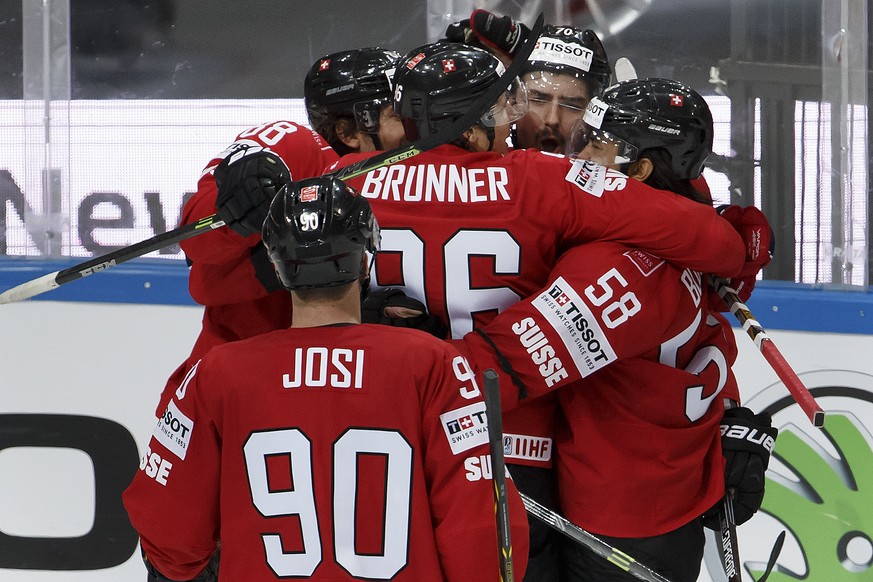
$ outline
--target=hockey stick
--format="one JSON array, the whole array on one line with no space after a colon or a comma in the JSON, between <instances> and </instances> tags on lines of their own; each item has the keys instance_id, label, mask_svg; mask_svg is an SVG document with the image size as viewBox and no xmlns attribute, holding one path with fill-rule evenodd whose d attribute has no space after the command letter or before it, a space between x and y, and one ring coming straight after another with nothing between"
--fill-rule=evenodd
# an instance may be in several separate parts
<instances>
[{"instance_id":1,"label":"hockey stick","mask_svg":"<svg viewBox=\"0 0 873 582\"><path fill-rule=\"evenodd\" d=\"M716 291L753 341L783 383L787 388L794 399L809 418L815 427L824 427L825 413L782 355L771 339L747 307L739 298L736 290L729 286L728 282L720 278L710 277L710 284Z\"/></svg>"},{"instance_id":2,"label":"hockey stick","mask_svg":"<svg viewBox=\"0 0 873 582\"><path fill-rule=\"evenodd\" d=\"M742 582L741 571L742 566L739 559L737 531L735 522L733 501L734 493L732 489L726 493L718 513L721 533L721 538L718 550L725 572L729 582ZM783 530L778 536L771 551L764 573L756 582L765 582L769 576L781 551L787 533Z\"/></svg>"},{"instance_id":3,"label":"hockey stick","mask_svg":"<svg viewBox=\"0 0 873 582\"><path fill-rule=\"evenodd\" d=\"M507 67L504 73L463 115L440 131L423 137L415 142L374 156L326 174L341 179L349 179L409 158L454 140L473 125L498 99L520 73L535 45L543 26L544 18L542 12L531 30L528 40L520 48L512 63ZM225 225L223 221L214 214L191 223L140 242L88 260L68 268L47 274L12 288L0 294L0 305L27 299L87 276L110 268Z\"/></svg>"},{"instance_id":4,"label":"hockey stick","mask_svg":"<svg viewBox=\"0 0 873 582\"><path fill-rule=\"evenodd\" d=\"M619 549L613 547L604 541L568 520L564 517L542 505L525 494L521 493L522 500L528 513L573 540L591 550L623 570L642 580L649 582L670 582L670 580L647 567Z\"/></svg>"},{"instance_id":5,"label":"hockey stick","mask_svg":"<svg viewBox=\"0 0 873 582\"><path fill-rule=\"evenodd\" d=\"M743 582L739 570L740 564L738 550L738 542L733 503L733 491L728 491L724 496L718 513L721 537L718 549L728 582Z\"/></svg>"},{"instance_id":6,"label":"hockey stick","mask_svg":"<svg viewBox=\"0 0 873 582\"><path fill-rule=\"evenodd\" d=\"M638 76L634 66L630 60L625 57L619 57L616 61L614 67L616 82L622 82L628 80L634 80L638 78Z\"/></svg>"},{"instance_id":7,"label":"hockey stick","mask_svg":"<svg viewBox=\"0 0 873 582\"><path fill-rule=\"evenodd\" d=\"M514 582L514 575L511 536L510 530L509 510L506 486L506 471L503 447L502 414L500 395L499 379L497 374L494 370L489 368L483 372L484 395L489 434L489 440L491 459L491 468L498 541L498 554L500 569L500 582Z\"/></svg>"}]
</instances>

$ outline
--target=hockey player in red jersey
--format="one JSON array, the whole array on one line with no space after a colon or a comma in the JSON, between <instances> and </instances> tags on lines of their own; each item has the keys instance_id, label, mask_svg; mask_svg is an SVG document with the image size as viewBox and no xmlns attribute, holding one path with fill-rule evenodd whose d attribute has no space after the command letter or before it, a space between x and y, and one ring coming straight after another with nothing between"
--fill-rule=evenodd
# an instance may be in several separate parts
<instances>
[{"instance_id":1,"label":"hockey player in red jersey","mask_svg":"<svg viewBox=\"0 0 873 582\"><path fill-rule=\"evenodd\" d=\"M325 55L314 62L304 79L304 99L310 123L313 129L323 136L339 155L360 151L389 150L399 147L404 139L404 132L398 116L393 112L392 103L393 92L391 82L395 66L401 55L395 52L376 47L342 51Z\"/></svg>"},{"instance_id":2,"label":"hockey player in red jersey","mask_svg":"<svg viewBox=\"0 0 873 582\"><path fill-rule=\"evenodd\" d=\"M721 316L710 312L709 291L704 274L677 266L647 252L610 242L595 242L573 248L560 258L544 288L527 300L507 309L480 331L466 335L461 346L477 368L502 368L505 408L522 399L556 392L566 421L565 434L558 433L556 462L562 511L571 520L674 581L691 582L697 579L704 543L702 516L725 494L725 480L755 512L763 494L763 475L776 432L764 417L739 408L724 414L724 400L739 398L731 366L737 356L733 333ZM705 100L691 88L672 81L654 79L624 82L609 88L602 98L593 100L586 113L587 130L579 158L603 163L658 188L651 196L671 196L671 190L708 204L708 197L698 196L689 182L699 175L712 144L712 121ZM629 581L636 578L572 542L564 548L570 581ZM760 446L744 449L747 464L725 472L719 425L755 428L762 437ZM743 273L751 278L769 259L763 255ZM732 459L738 451L727 438L724 456ZM765 233L766 219L759 226Z\"/></svg>"},{"instance_id":3,"label":"hockey player in red jersey","mask_svg":"<svg viewBox=\"0 0 873 582\"><path fill-rule=\"evenodd\" d=\"M423 302L429 312L446 321L454 338L486 324L495 314L544 285L558 255L576 244L601 238L628 241L698 269L739 272L746 253L735 254L737 237L732 227L716 219L714 210L670 194L659 194L622 174L594 164L574 164L562 156L520 149L504 156L509 122L520 113L517 93L511 93L458 140L395 165L372 172L351 182L370 200L383 228L383 249L374 271L378 287L403 287L410 296ZM410 140L435 132L464 112L501 71L499 60L484 51L457 44L439 43L410 52L399 65L395 77L395 108L403 120ZM551 418L546 413L510 433L513 450L506 458L510 463L549 467L551 463ZM343 157L341 165L361 160L361 155ZM719 264L729 254L732 265Z\"/></svg>"},{"instance_id":4,"label":"hockey player in red jersey","mask_svg":"<svg viewBox=\"0 0 873 582\"><path fill-rule=\"evenodd\" d=\"M207 165L198 183L198 190L183 208L182 225L217 213L230 226L180 243L190 264L189 289L193 299L204 306L203 327L190 355L171 375L158 403L156 414L162 415L172 392L181 382L188 369L212 346L287 327L290 323L290 297L278 285L260 241L259 231L269 203L282 183L320 175L323 169L337 159L336 151L372 151L378 147L396 148L403 136L397 120L384 113L386 100L389 111L392 94L390 78L400 54L380 48L369 48L326 55L314 63L305 83L306 103L311 125L324 133L329 145L318 133L290 121L271 122L242 132L231 146ZM216 179L223 181L220 194ZM331 83L338 84L331 92Z\"/></svg>"},{"instance_id":5,"label":"hockey player in red jersey","mask_svg":"<svg viewBox=\"0 0 873 582\"><path fill-rule=\"evenodd\" d=\"M531 148L546 152L563 153L574 123L581 118L591 97L599 94L609 82L612 72L602 44L594 31L567 26L546 25L524 67L521 79L528 97L529 109L512 127L511 142L515 148ZM556 420L557 398L553 394L526 401L504 415L504 438L507 443L506 459L521 490L549 509L558 510L557 488L552 468L554 440L551 428ZM476 46L486 47L501 59L512 57L519 44L518 40L528 34L526 27L507 16L500 17L484 10L474 10L469 19L449 26L445 36ZM564 541L560 533L531 516L529 520L531 535L527 582L556 582L561 579L560 545Z\"/></svg>"},{"instance_id":6,"label":"hockey player in red jersey","mask_svg":"<svg viewBox=\"0 0 873 582\"><path fill-rule=\"evenodd\" d=\"M514 147L535 149L548 152L563 154L571 130L577 120L581 119L590 98L599 94L610 82L612 71L603 45L594 30L551 24L545 26L520 75L528 96L529 111L514 124L511 138ZM470 18L451 24L446 31L446 39L488 49L505 62L509 62L530 31L526 26L508 16L501 17L482 9L472 11Z\"/></svg>"},{"instance_id":7,"label":"hockey player in red jersey","mask_svg":"<svg viewBox=\"0 0 873 582\"><path fill-rule=\"evenodd\" d=\"M370 201L383 226L383 251L375 267L375 280L380 287L400 285L426 305L431 313L447 321L453 337L459 337L541 286L558 254L579 243L597 239L622 240L693 268L730 276L741 272L746 257L742 239L728 222L718 217L715 211L675 195L660 196L655 202L650 187L600 166L576 164L564 157L530 150L514 151L505 155L509 124L525 111L511 91L456 141L349 180ZM500 75L504 68L494 56L482 50L452 43L435 43L410 52L397 67L394 110L401 116L409 141L437 131L463 113ZM369 154L350 154L330 169L356 162Z\"/></svg>"},{"instance_id":8,"label":"hockey player in red jersey","mask_svg":"<svg viewBox=\"0 0 873 582\"><path fill-rule=\"evenodd\" d=\"M420 331L360 323L360 297L367 282L369 258L378 246L379 230L366 199L334 178L313 178L284 187L274 201L263 230L264 246L283 286L291 292L293 312L291 328L215 347L192 367L158 423L140 468L123 498L132 523L140 535L148 570L159 580L207 580L215 573L203 570L221 537L220 579L255 582L279 579L433 581L498 580L497 537L490 481L487 477L488 441L482 396L467 363L450 345ZM525 571L527 525L521 500L511 482L508 488L515 572Z\"/></svg>"},{"instance_id":9,"label":"hockey player in red jersey","mask_svg":"<svg viewBox=\"0 0 873 582\"><path fill-rule=\"evenodd\" d=\"M536 47L527 62L522 78L526 88L530 105L528 113L516 122L513 137L514 147L536 149L543 151L563 154L570 132L577 120L581 118L590 99L599 94L609 85L612 72L606 53L600 40L594 31L567 26L550 26L546 27L540 36Z\"/></svg>"},{"instance_id":10,"label":"hockey player in red jersey","mask_svg":"<svg viewBox=\"0 0 873 582\"><path fill-rule=\"evenodd\" d=\"M196 191L183 208L181 224L189 224L216 213L229 226L180 242L190 267L189 291L193 299L204 307L201 330L189 356L170 376L156 408L156 415L162 415L172 393L180 384L191 365L213 346L258 335L290 324L290 298L275 282L271 267L260 242L257 213L262 220L269 201L281 185L291 179L300 179L321 175L324 162L337 159L336 153L313 131L292 121L275 121L243 131L228 148L209 162L202 174ZM224 177L234 185L220 193L216 178ZM230 159L237 162L228 179L227 172Z\"/></svg>"}]
</instances>

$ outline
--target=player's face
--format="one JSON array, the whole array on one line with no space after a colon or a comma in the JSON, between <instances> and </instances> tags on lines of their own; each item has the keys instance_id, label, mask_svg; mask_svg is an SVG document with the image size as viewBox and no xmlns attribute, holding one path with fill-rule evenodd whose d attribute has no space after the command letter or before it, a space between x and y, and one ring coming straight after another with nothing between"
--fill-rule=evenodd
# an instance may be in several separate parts
<instances>
[{"instance_id":1,"label":"player's face","mask_svg":"<svg viewBox=\"0 0 873 582\"><path fill-rule=\"evenodd\" d=\"M494 127L494 140L491 150L501 154L507 154L509 147L508 141L510 132L510 125L507 124Z\"/></svg>"},{"instance_id":2,"label":"player's face","mask_svg":"<svg viewBox=\"0 0 873 582\"><path fill-rule=\"evenodd\" d=\"M586 82L568 74L542 71L528 73L522 78L528 93L528 113L516 123L518 145L523 148L532 148L547 152L563 154L566 141L575 122L582 117L590 98L590 92Z\"/></svg>"},{"instance_id":3,"label":"player's face","mask_svg":"<svg viewBox=\"0 0 873 582\"><path fill-rule=\"evenodd\" d=\"M614 163L618 155L620 146L616 143L611 143L595 140L590 140L578 155L578 159L590 160L612 169L620 169L620 164Z\"/></svg>"},{"instance_id":4,"label":"player's face","mask_svg":"<svg viewBox=\"0 0 873 582\"><path fill-rule=\"evenodd\" d=\"M392 104L384 105L380 112L380 117L378 134L383 150L390 150L401 146L405 141L404 129L400 117L393 110Z\"/></svg>"}]
</instances>

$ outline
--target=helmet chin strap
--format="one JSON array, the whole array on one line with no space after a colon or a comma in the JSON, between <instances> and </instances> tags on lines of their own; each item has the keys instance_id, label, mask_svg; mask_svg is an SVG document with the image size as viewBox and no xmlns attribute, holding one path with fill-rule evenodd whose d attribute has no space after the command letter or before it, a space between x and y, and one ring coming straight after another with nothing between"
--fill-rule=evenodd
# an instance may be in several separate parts
<instances>
[{"instance_id":1,"label":"helmet chin strap","mask_svg":"<svg viewBox=\"0 0 873 582\"><path fill-rule=\"evenodd\" d=\"M512 145L513 149L520 149L518 134L517 126L514 122L510 128L510 142Z\"/></svg>"},{"instance_id":2,"label":"helmet chin strap","mask_svg":"<svg viewBox=\"0 0 873 582\"><path fill-rule=\"evenodd\" d=\"M370 289L371 273L375 257L374 253L368 262L366 252L362 261L361 270L359 280L361 285L360 294L360 298L362 302L367 298Z\"/></svg>"},{"instance_id":3,"label":"helmet chin strap","mask_svg":"<svg viewBox=\"0 0 873 582\"><path fill-rule=\"evenodd\" d=\"M381 141L377 132L374 132L369 134L374 144L375 149L378 151L384 150Z\"/></svg>"},{"instance_id":4,"label":"helmet chin strap","mask_svg":"<svg viewBox=\"0 0 873 582\"><path fill-rule=\"evenodd\" d=\"M489 126L484 127L489 143L488 151L493 151L494 142L495 136L495 131L493 127Z\"/></svg>"}]
</instances>

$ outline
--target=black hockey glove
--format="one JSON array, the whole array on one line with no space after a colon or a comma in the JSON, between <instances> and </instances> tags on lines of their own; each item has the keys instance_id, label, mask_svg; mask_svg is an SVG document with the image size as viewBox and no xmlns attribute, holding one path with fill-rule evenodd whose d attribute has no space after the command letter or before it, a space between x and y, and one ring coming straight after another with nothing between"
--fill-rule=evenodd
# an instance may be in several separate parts
<instances>
[{"instance_id":1,"label":"black hockey glove","mask_svg":"<svg viewBox=\"0 0 873 582\"><path fill-rule=\"evenodd\" d=\"M245 237L260 232L269 210L269 205L279 189L291 180L290 172L282 159L274 153L257 146L240 145L234 148L215 169L214 176L218 190L216 204L217 214L232 230Z\"/></svg>"},{"instance_id":2,"label":"black hockey glove","mask_svg":"<svg viewBox=\"0 0 873 582\"><path fill-rule=\"evenodd\" d=\"M362 304L362 322L380 324L417 329L431 334L440 339L445 339L448 334L448 328L436 317L428 314L423 303L406 295L402 289L391 288L377 291L370 291Z\"/></svg>"},{"instance_id":3,"label":"black hockey glove","mask_svg":"<svg viewBox=\"0 0 873 582\"><path fill-rule=\"evenodd\" d=\"M770 415L764 412L755 415L750 409L743 407L727 409L721 421L722 449L725 460L725 491L733 491L735 523L739 525L749 520L760 508L764 495L765 474L778 432L772 425ZM717 531L720 530L718 512L721 506L721 501L704 515L704 526Z\"/></svg>"},{"instance_id":4,"label":"black hockey glove","mask_svg":"<svg viewBox=\"0 0 873 582\"><path fill-rule=\"evenodd\" d=\"M202 572L197 577L185 582L218 582L218 571L220 556L220 552L218 549L213 555ZM142 556L147 572L147 582L180 582L173 579L168 578L159 572L149 561L143 552Z\"/></svg>"},{"instance_id":5,"label":"black hockey glove","mask_svg":"<svg viewBox=\"0 0 873 582\"><path fill-rule=\"evenodd\" d=\"M525 41L530 32L528 27L508 16L500 17L486 10L478 9L473 11L470 18L453 23L448 26L445 35L447 40L485 48L502 54L510 58L514 56L515 52Z\"/></svg>"}]
</instances>

